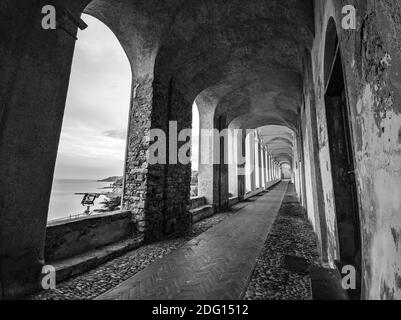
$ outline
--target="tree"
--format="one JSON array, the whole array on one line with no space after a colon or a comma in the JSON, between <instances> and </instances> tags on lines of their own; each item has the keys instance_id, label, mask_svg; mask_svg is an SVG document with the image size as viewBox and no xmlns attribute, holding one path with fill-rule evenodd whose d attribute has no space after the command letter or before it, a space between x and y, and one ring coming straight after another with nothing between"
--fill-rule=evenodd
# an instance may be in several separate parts
<instances>
[{"instance_id":1,"label":"tree","mask_svg":"<svg viewBox=\"0 0 401 320\"><path fill-rule=\"evenodd\" d=\"M104 212L115 211L120 210L121 200L121 196L117 196L113 197L107 198L105 200L100 203L101 204L103 205L102 209L98 210L100 212Z\"/></svg>"}]
</instances>

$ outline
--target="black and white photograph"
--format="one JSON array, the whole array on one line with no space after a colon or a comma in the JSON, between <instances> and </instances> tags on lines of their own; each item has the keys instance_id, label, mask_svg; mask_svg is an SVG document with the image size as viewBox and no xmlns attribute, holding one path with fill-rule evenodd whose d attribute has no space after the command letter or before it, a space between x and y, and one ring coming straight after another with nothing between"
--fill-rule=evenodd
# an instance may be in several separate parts
<instances>
[{"instance_id":1,"label":"black and white photograph","mask_svg":"<svg viewBox=\"0 0 401 320\"><path fill-rule=\"evenodd\" d=\"M129 300L148 316L195 317L199 315L231 316L256 314L256 307L269 306L269 302L364 300L401 300L401 0L0 0L0 300L36 303L43 300Z\"/></svg>"}]
</instances>

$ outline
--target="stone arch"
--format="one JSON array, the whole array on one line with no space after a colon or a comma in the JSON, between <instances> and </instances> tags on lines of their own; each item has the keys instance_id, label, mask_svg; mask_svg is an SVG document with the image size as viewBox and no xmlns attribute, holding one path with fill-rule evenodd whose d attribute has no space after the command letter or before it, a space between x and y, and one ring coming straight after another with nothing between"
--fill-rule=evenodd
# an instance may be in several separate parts
<instances>
[{"instance_id":1,"label":"stone arch","mask_svg":"<svg viewBox=\"0 0 401 320\"><path fill-rule=\"evenodd\" d=\"M6 35L5 42L9 44L5 50L1 49L0 54L7 63L7 69L2 72L1 81L7 85L2 86L1 105L7 106L0 113L2 124L0 163L2 168L1 179L7 186L7 198L1 198L2 222L0 226L0 249L2 256L0 269L5 273L10 273L6 283L2 283L2 297L11 298L26 294L39 288L38 278L44 261L44 249L48 206L70 74L75 42L74 37L61 30L49 31L41 30L40 2L26 3L22 6L8 0L4 5L6 9L4 15L17 12L14 31ZM142 149L136 153L130 151L134 148L127 147L127 159L138 156L138 166L129 161L132 166L126 166L124 196L126 200L124 206L136 212L136 225L139 230L146 231L146 224L152 218L142 219L145 209L152 208L150 204L145 204L144 199L152 183L147 179L148 175L140 166L147 160L139 157L148 144L146 136L149 132L152 101L153 66L158 47L158 35L160 23L157 17L152 17L155 23L149 23L150 19L139 6L139 2L126 1L112 2L97 0L91 2L84 0L72 2L66 6L74 16L79 17L82 12L91 14L107 25L114 33L124 48L131 63L133 75L132 96L130 107L130 134L127 140L132 145L139 145ZM69 20L68 27L71 34L76 34L78 28ZM26 181L27 177L39 187L28 190ZM127 186L127 180L138 184L144 190L139 190L132 184ZM12 154L21 154L20 161L13 161ZM180 203L181 212L186 212L186 204ZM11 199L25 199L17 203ZM174 224L174 219L166 224ZM149 239L153 238L149 232Z\"/></svg>"},{"instance_id":2,"label":"stone arch","mask_svg":"<svg viewBox=\"0 0 401 320\"><path fill-rule=\"evenodd\" d=\"M112 122L114 127L110 127L110 134L106 132L88 135L89 140L90 138L105 135L114 137L126 134L123 130L128 120L128 113L131 95L132 68L126 52L115 34L104 22L89 14L86 14L85 20L90 26L78 34L74 54L74 61L72 67L71 75L69 79L69 87L65 110L63 117L63 130L66 130L66 126L74 126L77 124L73 122L65 115L71 116L71 114L77 113L81 110L83 105L90 109L92 114L97 114L111 112L110 116L118 112L118 115L123 117L122 121L118 123L111 121L107 124L108 118L102 118L103 123L109 126ZM110 83L110 72L104 68L99 59L106 62L107 67L111 65L109 61L113 61L112 69L118 67L118 71L121 76L118 82ZM78 121L90 121L91 116L86 111L78 120L76 116L73 118ZM111 50L113 53L113 60L107 60L99 51L105 52ZM100 100L107 101L114 101L112 100L124 101L123 108L116 108L121 106L121 103L109 103L105 104ZM98 43L95 38L99 35L111 43ZM110 89L110 84L115 85L113 84L118 83L118 93ZM121 137L124 142L124 146L121 150L125 153L126 145L126 137ZM82 148L86 148L90 146L88 142L82 142ZM90 30L92 26L96 31L94 37ZM93 51L88 50L91 45L98 49ZM74 103L74 97L77 100L84 100L80 103ZM69 178L76 178L72 173ZM77 97L77 91L82 94ZM85 103L88 98L91 103ZM123 175L123 169L118 175ZM82 69L84 69L85 74L83 75ZM84 41L84 46L80 45ZM86 68L86 66L91 66L91 68ZM78 128L74 128L75 133ZM59 216L55 218L65 218ZM107 149L106 144L103 148ZM68 132L64 131L62 135ZM102 202L99 199L97 203ZM119 153L120 149L115 152ZM126 160L124 159L121 164Z\"/></svg>"}]
</instances>

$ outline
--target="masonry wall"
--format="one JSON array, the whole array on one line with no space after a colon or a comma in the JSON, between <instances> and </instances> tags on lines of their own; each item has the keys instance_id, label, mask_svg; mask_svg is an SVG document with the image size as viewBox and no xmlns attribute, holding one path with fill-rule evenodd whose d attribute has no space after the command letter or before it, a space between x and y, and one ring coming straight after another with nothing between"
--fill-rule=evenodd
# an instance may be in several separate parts
<instances>
[{"instance_id":1,"label":"masonry wall","mask_svg":"<svg viewBox=\"0 0 401 320\"><path fill-rule=\"evenodd\" d=\"M135 226L132 222L132 216L131 212L118 211L95 215L74 220L58 221L49 223L46 229L45 261L47 263L67 258L99 248L133 236L136 231Z\"/></svg>"}]
</instances>

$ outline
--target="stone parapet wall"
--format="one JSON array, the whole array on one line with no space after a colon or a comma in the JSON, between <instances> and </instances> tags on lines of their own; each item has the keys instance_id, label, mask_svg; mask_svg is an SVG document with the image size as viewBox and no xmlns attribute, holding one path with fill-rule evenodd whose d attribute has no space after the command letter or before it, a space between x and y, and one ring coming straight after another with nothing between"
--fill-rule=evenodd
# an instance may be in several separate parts
<instances>
[{"instance_id":1,"label":"stone parapet wall","mask_svg":"<svg viewBox=\"0 0 401 320\"><path fill-rule=\"evenodd\" d=\"M46 262L64 259L82 253L119 241L132 236L136 231L136 227L133 221L131 211L119 211L86 217L73 220L56 222L48 224L46 232L45 259Z\"/></svg>"}]
</instances>

